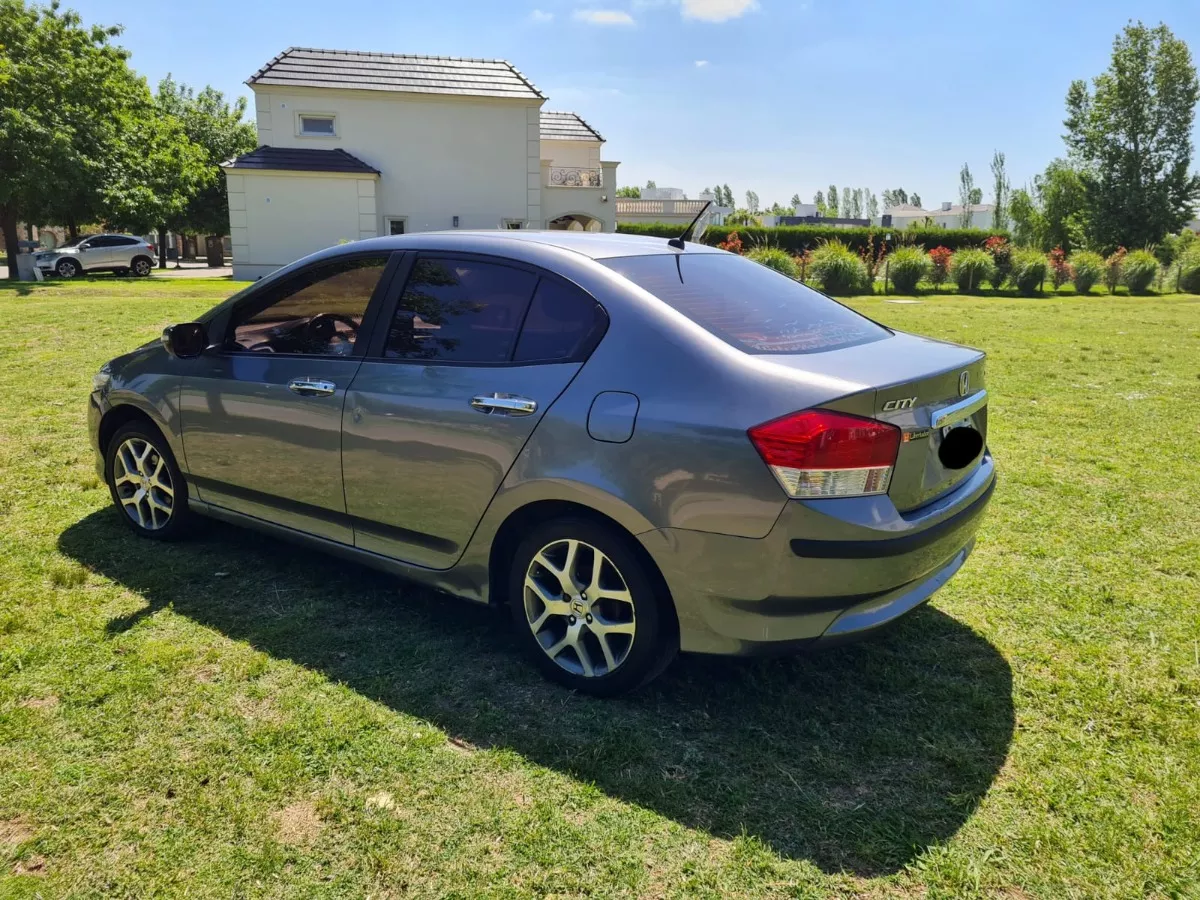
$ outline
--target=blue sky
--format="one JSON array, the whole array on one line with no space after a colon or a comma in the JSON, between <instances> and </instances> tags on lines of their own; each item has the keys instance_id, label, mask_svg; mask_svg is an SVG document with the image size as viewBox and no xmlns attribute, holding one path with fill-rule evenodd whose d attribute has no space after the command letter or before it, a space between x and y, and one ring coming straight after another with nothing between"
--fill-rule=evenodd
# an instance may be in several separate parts
<instances>
[{"instance_id":1,"label":"blue sky","mask_svg":"<svg viewBox=\"0 0 1200 900\"><path fill-rule=\"evenodd\" d=\"M960 0L956 2L836 0L409 0L290 0L286 5L248 0L212 0L183 4L114 4L109 0L65 0L90 22L125 25L121 43L132 51L132 64L153 83L168 72L185 83L250 96L243 80L287 46L506 58L551 98L544 108L576 110L606 137L605 158L620 160L620 182L682 187L691 197L713 182L728 182L740 198L752 187L765 205L836 185L916 190L926 206L957 198L959 167L966 161L989 196L992 149L1005 151L1012 182L1020 185L1062 151L1061 126L1064 93L1073 78L1094 76L1107 65L1112 39L1130 17L1167 24L1197 52L1200 48L1200 4L1193 0Z\"/></svg>"}]
</instances>

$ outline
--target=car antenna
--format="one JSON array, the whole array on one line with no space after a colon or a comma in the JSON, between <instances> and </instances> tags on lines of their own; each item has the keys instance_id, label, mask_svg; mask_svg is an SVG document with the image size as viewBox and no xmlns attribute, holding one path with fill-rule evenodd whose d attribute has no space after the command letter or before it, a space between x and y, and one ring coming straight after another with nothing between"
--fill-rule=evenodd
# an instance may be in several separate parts
<instances>
[{"instance_id":1,"label":"car antenna","mask_svg":"<svg viewBox=\"0 0 1200 900\"><path fill-rule=\"evenodd\" d=\"M685 249L685 241L693 238L693 231L712 205L713 201L709 200L691 222L678 237L668 240L668 245L674 248L681 250ZM700 228L700 235L695 236L694 240L698 240L707 225L707 221L704 226Z\"/></svg>"}]
</instances>

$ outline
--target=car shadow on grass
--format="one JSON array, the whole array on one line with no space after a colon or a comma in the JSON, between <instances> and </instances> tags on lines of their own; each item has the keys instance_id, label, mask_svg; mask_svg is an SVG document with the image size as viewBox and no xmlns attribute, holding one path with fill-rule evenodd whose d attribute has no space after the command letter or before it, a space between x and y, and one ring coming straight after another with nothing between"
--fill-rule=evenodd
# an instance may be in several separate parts
<instances>
[{"instance_id":1,"label":"car shadow on grass","mask_svg":"<svg viewBox=\"0 0 1200 900\"><path fill-rule=\"evenodd\" d=\"M594 784L611 797L652 809L690 828L723 838L754 836L784 857L810 860L826 872L842 871L867 876L894 873L928 847L952 837L979 804L1004 762L1014 727L1010 667L995 647L971 629L933 608L921 609L884 636L867 642L790 659L755 661L682 656L659 681L629 698L598 702L543 682L522 657L508 629L506 616L230 526L210 524L190 543L167 545L138 539L107 509L90 515L61 534L59 549L83 565L146 597L147 607L108 624L110 633L124 632L165 607L279 658L293 660L400 712L426 719L459 741L478 747L509 748L531 761Z\"/></svg>"}]
</instances>

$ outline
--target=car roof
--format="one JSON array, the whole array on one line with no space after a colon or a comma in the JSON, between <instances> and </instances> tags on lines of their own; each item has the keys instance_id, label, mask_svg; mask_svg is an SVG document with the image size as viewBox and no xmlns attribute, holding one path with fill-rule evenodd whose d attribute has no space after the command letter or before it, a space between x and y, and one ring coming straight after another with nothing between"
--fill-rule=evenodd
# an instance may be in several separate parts
<instances>
[{"instance_id":1,"label":"car roof","mask_svg":"<svg viewBox=\"0 0 1200 900\"><path fill-rule=\"evenodd\" d=\"M496 247L496 242L515 242L555 247L574 252L593 259L601 259L642 255L654 255L679 252L676 248L670 247L666 239L639 235L557 230L497 230L454 230L431 232L421 232L370 239L372 248L389 249L418 249L432 240L453 236L458 249L468 249L471 243L478 241L480 250ZM686 252L718 253L722 251L689 240L684 247Z\"/></svg>"}]
</instances>

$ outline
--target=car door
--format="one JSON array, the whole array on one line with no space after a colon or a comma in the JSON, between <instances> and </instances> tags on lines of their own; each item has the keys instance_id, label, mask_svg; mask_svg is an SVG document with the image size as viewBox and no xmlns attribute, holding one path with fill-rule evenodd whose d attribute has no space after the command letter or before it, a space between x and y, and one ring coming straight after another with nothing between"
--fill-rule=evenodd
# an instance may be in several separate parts
<instances>
[{"instance_id":1,"label":"car door","mask_svg":"<svg viewBox=\"0 0 1200 900\"><path fill-rule=\"evenodd\" d=\"M120 268L130 268L135 249L140 245L140 241L136 238L124 236L110 236L110 241L108 265Z\"/></svg>"},{"instance_id":2,"label":"car door","mask_svg":"<svg viewBox=\"0 0 1200 900\"><path fill-rule=\"evenodd\" d=\"M410 271L392 312L383 320L346 398L342 439L346 500L358 547L423 566L448 569L457 560L499 486L543 415L574 377L608 321L597 301L576 287L548 273L492 257L430 253L410 261Z\"/></svg>"},{"instance_id":3,"label":"car door","mask_svg":"<svg viewBox=\"0 0 1200 900\"><path fill-rule=\"evenodd\" d=\"M347 544L354 540L346 516L341 473L340 436L342 409L347 390L361 362L372 302L378 304L386 279L389 254L360 254L316 264L279 283L250 294L231 311L218 339L220 346L196 359L194 370L182 378L180 401L183 443L190 481L205 502Z\"/></svg>"},{"instance_id":4,"label":"car door","mask_svg":"<svg viewBox=\"0 0 1200 900\"><path fill-rule=\"evenodd\" d=\"M91 270L107 268L111 265L112 254L111 237L104 235L100 235L89 239L81 243L78 252L78 259L84 270Z\"/></svg>"}]
</instances>

